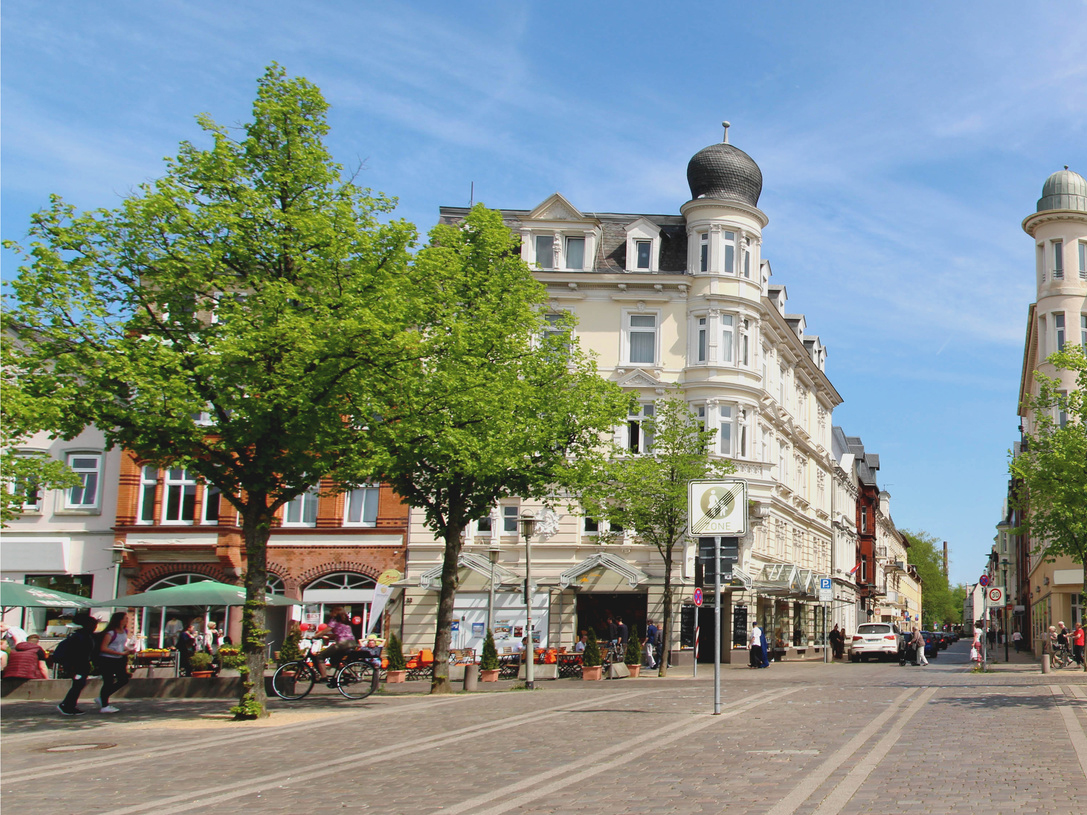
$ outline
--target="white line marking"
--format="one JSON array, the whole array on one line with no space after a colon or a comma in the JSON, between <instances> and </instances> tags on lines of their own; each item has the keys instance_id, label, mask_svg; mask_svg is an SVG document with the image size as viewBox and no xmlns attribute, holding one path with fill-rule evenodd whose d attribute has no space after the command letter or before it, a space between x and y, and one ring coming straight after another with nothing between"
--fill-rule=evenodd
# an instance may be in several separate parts
<instances>
[{"instance_id":1,"label":"white line marking","mask_svg":"<svg viewBox=\"0 0 1087 815\"><path fill-rule=\"evenodd\" d=\"M1077 717L1075 712L1069 705L1059 703L1065 697L1059 686L1049 686L1051 692L1057 699L1057 708L1064 722L1071 743L1077 755L1082 772L1087 778L1087 735Z\"/></svg>"}]
</instances>

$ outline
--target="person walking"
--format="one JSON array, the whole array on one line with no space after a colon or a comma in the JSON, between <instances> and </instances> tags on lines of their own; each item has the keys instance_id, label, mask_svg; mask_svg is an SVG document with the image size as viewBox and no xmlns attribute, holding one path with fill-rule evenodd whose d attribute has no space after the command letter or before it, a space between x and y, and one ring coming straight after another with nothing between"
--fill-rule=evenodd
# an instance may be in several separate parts
<instances>
[{"instance_id":1,"label":"person walking","mask_svg":"<svg viewBox=\"0 0 1087 815\"><path fill-rule=\"evenodd\" d=\"M762 645L763 639L763 632L756 621L752 626L749 639L749 667L754 668L761 668L763 661Z\"/></svg>"},{"instance_id":2,"label":"person walking","mask_svg":"<svg viewBox=\"0 0 1087 815\"><path fill-rule=\"evenodd\" d=\"M179 668L182 676L187 677L191 675L191 658L196 653L198 637L196 626L191 623L179 633L177 640L177 648L179 656Z\"/></svg>"},{"instance_id":3,"label":"person walking","mask_svg":"<svg viewBox=\"0 0 1087 815\"><path fill-rule=\"evenodd\" d=\"M1075 629L1070 638L1072 642L1073 650L1073 660L1080 666L1084 666L1085 648L1085 641L1087 641L1087 630L1085 630L1082 622L1077 622Z\"/></svg>"},{"instance_id":4,"label":"person walking","mask_svg":"<svg viewBox=\"0 0 1087 815\"><path fill-rule=\"evenodd\" d=\"M110 696L128 684L129 678L127 660L128 656L135 651L134 644L130 642L128 632L129 618L127 612L119 611L112 615L106 629L102 634L98 655L98 667L102 677L102 688L99 696L96 700L102 713L110 714L119 712L118 708L110 704Z\"/></svg>"},{"instance_id":5,"label":"person walking","mask_svg":"<svg viewBox=\"0 0 1087 815\"><path fill-rule=\"evenodd\" d=\"M650 669L655 669L657 665L654 653L656 644L658 630L651 619L647 619L646 636L643 645L646 663Z\"/></svg>"},{"instance_id":6,"label":"person walking","mask_svg":"<svg viewBox=\"0 0 1087 815\"><path fill-rule=\"evenodd\" d=\"M94 635L98 620L85 611L74 615L72 623L79 627L57 646L52 657L54 664L61 666L65 674L71 677L72 684L67 694L57 708L62 715L69 716L85 715L85 711L78 708L78 699L87 682L91 669L91 662L96 646Z\"/></svg>"},{"instance_id":7,"label":"person walking","mask_svg":"<svg viewBox=\"0 0 1087 815\"><path fill-rule=\"evenodd\" d=\"M1021 632L1019 630L1015 630L1012 634L1012 642L1014 646L1016 653L1020 653L1021 651L1023 637Z\"/></svg>"},{"instance_id":8,"label":"person walking","mask_svg":"<svg viewBox=\"0 0 1087 815\"><path fill-rule=\"evenodd\" d=\"M838 624L835 624L832 630L828 636L829 643L832 651L832 655L834 659L839 659L842 654L843 635Z\"/></svg>"},{"instance_id":9,"label":"person walking","mask_svg":"<svg viewBox=\"0 0 1087 815\"><path fill-rule=\"evenodd\" d=\"M912 643L916 649L915 652L914 665L926 666L930 664L925 654L925 640L923 635L920 631L918 627L914 627L913 632Z\"/></svg>"}]
</instances>

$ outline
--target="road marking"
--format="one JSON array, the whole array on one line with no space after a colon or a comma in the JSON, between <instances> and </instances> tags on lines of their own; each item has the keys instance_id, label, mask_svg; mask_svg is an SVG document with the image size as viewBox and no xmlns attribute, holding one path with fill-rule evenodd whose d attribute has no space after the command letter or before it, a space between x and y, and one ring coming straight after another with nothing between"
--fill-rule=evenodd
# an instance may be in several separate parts
<instances>
[{"instance_id":1,"label":"road marking","mask_svg":"<svg viewBox=\"0 0 1087 815\"><path fill-rule=\"evenodd\" d=\"M136 805L108 811L100 815L137 815L141 813L154 813L158 815L173 815L191 812L201 807L213 808L226 802L255 793L299 783L310 785L312 781L325 777L344 773L345 769L356 770L359 763L365 761L373 763L395 759L476 738L482 734L496 732L539 722L600 704L599 697L542 712L536 711L509 717L498 722L490 721L421 739L415 738L398 744L384 745L332 759L323 759L307 765L293 765L285 776L283 769L234 784L228 791L203 797L191 790L184 793L153 800L145 800ZM608 704L658 692L654 690L642 690L608 696Z\"/></svg>"},{"instance_id":2,"label":"road marking","mask_svg":"<svg viewBox=\"0 0 1087 815\"><path fill-rule=\"evenodd\" d=\"M829 794L815 811L814 815L837 815L852 797L860 786L885 757L900 737L905 726L913 717L930 699L937 692L937 688L929 688L913 701L888 733L879 740L873 750L865 755L860 761Z\"/></svg>"},{"instance_id":3,"label":"road marking","mask_svg":"<svg viewBox=\"0 0 1087 815\"><path fill-rule=\"evenodd\" d=\"M1066 704L1060 704L1060 700L1064 700L1064 694L1061 688L1055 685L1049 685L1050 691L1058 700L1057 708L1064 722L1071 743L1077 755L1082 772L1087 778L1087 736L1072 707Z\"/></svg>"},{"instance_id":4,"label":"road marking","mask_svg":"<svg viewBox=\"0 0 1087 815\"><path fill-rule=\"evenodd\" d=\"M791 815L848 759L855 753L889 720L896 714L903 703L916 692L916 688L910 688L895 698L889 707L874 719L841 748L829 757L816 768L799 784L770 810L767 815Z\"/></svg>"},{"instance_id":5,"label":"road marking","mask_svg":"<svg viewBox=\"0 0 1087 815\"><path fill-rule=\"evenodd\" d=\"M569 763L532 776L502 790L503 797L518 790L526 790L514 798L506 798L498 805L485 809L479 808L495 799L494 791L437 810L436 815L457 815L470 811L477 815L498 815L533 802L547 795L578 788L579 784L594 776L612 771L646 754L659 752L669 744L688 737L721 721L747 712L763 704L774 701L801 689L797 688L780 691L765 691L752 697L726 705L720 715L703 714L693 720L686 718L649 732L641 733L633 738L590 755L579 757L575 766L591 765L589 769L573 772Z\"/></svg>"}]
</instances>

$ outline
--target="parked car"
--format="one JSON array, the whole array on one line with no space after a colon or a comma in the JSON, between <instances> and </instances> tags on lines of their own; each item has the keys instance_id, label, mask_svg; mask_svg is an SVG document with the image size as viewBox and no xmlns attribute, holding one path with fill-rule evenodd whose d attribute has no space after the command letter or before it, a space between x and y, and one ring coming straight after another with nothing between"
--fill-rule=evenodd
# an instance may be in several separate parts
<instances>
[{"instance_id":1,"label":"parked car","mask_svg":"<svg viewBox=\"0 0 1087 815\"><path fill-rule=\"evenodd\" d=\"M925 656L928 658L938 658L940 650L938 636L933 632L921 631L925 641Z\"/></svg>"},{"instance_id":2,"label":"parked car","mask_svg":"<svg viewBox=\"0 0 1087 815\"><path fill-rule=\"evenodd\" d=\"M870 658L898 660L899 652L903 644L902 636L897 627L890 623L865 623L860 625L852 639L850 658L852 662L866 661Z\"/></svg>"}]
</instances>

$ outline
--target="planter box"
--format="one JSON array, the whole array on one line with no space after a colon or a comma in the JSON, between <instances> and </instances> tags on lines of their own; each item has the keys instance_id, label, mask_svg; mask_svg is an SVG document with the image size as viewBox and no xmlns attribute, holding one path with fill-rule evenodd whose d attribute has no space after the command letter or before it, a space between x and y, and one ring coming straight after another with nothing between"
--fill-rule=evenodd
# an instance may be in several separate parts
<instances>
[{"instance_id":1,"label":"planter box","mask_svg":"<svg viewBox=\"0 0 1087 815\"><path fill-rule=\"evenodd\" d=\"M392 684L405 683L407 672L406 670L401 670L397 671L389 670L386 676L386 684Z\"/></svg>"},{"instance_id":2,"label":"planter box","mask_svg":"<svg viewBox=\"0 0 1087 815\"><path fill-rule=\"evenodd\" d=\"M499 677L500 671L498 668L493 670L480 670L479 675L480 680L484 682L497 682Z\"/></svg>"},{"instance_id":3,"label":"planter box","mask_svg":"<svg viewBox=\"0 0 1087 815\"><path fill-rule=\"evenodd\" d=\"M546 680L558 678L558 664L536 664L534 667L534 680ZM527 678L526 675L527 666L521 665L519 669L518 678L523 680Z\"/></svg>"},{"instance_id":4,"label":"planter box","mask_svg":"<svg viewBox=\"0 0 1087 815\"><path fill-rule=\"evenodd\" d=\"M608 679L615 679L626 678L630 675L629 668L625 663L612 663L608 669Z\"/></svg>"},{"instance_id":5,"label":"planter box","mask_svg":"<svg viewBox=\"0 0 1087 815\"><path fill-rule=\"evenodd\" d=\"M602 679L602 666L594 666L592 667L582 666L582 679L586 681L594 681Z\"/></svg>"},{"instance_id":6,"label":"planter box","mask_svg":"<svg viewBox=\"0 0 1087 815\"><path fill-rule=\"evenodd\" d=\"M641 665L629 665L628 668L629 674L631 678L636 678L640 675Z\"/></svg>"}]
</instances>

